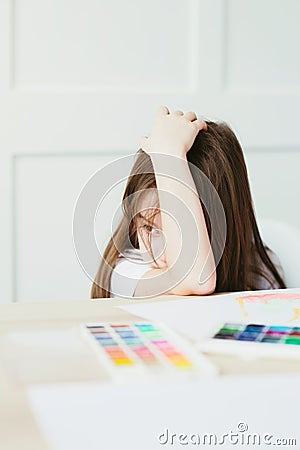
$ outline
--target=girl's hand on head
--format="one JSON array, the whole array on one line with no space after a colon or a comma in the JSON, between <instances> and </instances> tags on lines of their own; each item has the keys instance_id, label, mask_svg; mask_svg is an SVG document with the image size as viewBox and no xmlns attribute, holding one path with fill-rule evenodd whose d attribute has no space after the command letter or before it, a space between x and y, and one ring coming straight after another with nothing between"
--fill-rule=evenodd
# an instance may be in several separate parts
<instances>
[{"instance_id":1,"label":"girl's hand on head","mask_svg":"<svg viewBox=\"0 0 300 450\"><path fill-rule=\"evenodd\" d=\"M147 153L162 153L180 157L185 156L192 146L197 135L200 130L207 130L207 123L197 118L195 112L190 112L184 113L178 110L171 113L166 106L160 106L157 112L151 134L149 137L143 136L140 142L141 148Z\"/></svg>"}]
</instances>

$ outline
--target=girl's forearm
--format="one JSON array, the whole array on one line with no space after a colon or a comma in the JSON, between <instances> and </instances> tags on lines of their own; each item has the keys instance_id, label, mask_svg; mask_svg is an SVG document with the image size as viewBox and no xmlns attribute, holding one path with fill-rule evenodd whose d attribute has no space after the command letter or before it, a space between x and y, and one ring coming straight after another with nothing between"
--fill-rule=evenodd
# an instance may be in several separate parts
<instances>
[{"instance_id":1,"label":"girl's forearm","mask_svg":"<svg viewBox=\"0 0 300 450\"><path fill-rule=\"evenodd\" d=\"M151 158L155 174L161 213L162 229L166 243L165 252L166 264L175 283L179 281L185 292L190 291L190 294L203 294L213 292L216 284L215 262L212 252L203 211L186 156L178 157L153 153ZM176 264L179 258L181 264ZM171 218L170 212L175 218Z\"/></svg>"}]
</instances>

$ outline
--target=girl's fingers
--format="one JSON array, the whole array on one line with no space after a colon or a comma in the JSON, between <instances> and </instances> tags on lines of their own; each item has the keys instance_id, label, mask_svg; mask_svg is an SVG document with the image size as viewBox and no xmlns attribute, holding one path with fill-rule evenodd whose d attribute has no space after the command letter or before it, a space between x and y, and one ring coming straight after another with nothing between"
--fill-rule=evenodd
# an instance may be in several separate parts
<instances>
[{"instance_id":1,"label":"girl's fingers","mask_svg":"<svg viewBox=\"0 0 300 450\"><path fill-rule=\"evenodd\" d=\"M196 125L199 131L202 130L207 131L207 126L206 122L200 119L198 119L192 122L192 123Z\"/></svg>"},{"instance_id":2,"label":"girl's fingers","mask_svg":"<svg viewBox=\"0 0 300 450\"><path fill-rule=\"evenodd\" d=\"M195 112L190 111L190 112L185 113L184 116L187 120L192 121L193 121L197 120L197 116L196 116Z\"/></svg>"},{"instance_id":3,"label":"girl's fingers","mask_svg":"<svg viewBox=\"0 0 300 450\"><path fill-rule=\"evenodd\" d=\"M170 114L169 109L165 106L161 105L158 110L158 115L166 115Z\"/></svg>"},{"instance_id":4,"label":"girl's fingers","mask_svg":"<svg viewBox=\"0 0 300 450\"><path fill-rule=\"evenodd\" d=\"M176 112L175 110L173 114L175 115L182 116L185 114L180 110L176 110Z\"/></svg>"}]
</instances>

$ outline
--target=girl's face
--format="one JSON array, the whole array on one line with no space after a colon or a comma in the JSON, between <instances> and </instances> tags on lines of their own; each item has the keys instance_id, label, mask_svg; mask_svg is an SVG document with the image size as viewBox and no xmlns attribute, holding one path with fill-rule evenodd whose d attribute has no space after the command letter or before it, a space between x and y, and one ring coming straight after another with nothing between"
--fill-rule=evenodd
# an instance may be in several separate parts
<instances>
[{"instance_id":1,"label":"girl's face","mask_svg":"<svg viewBox=\"0 0 300 450\"><path fill-rule=\"evenodd\" d=\"M152 268L158 268L151 254L151 250L159 268L162 268L166 266L165 251L164 253L165 245L165 239L162 230L161 215L157 207L149 206L149 204L153 204L153 194L147 193L142 197L144 197L140 208L139 217L137 220L137 232L139 245L144 261L151 265ZM152 218L149 220L146 218Z\"/></svg>"}]
</instances>

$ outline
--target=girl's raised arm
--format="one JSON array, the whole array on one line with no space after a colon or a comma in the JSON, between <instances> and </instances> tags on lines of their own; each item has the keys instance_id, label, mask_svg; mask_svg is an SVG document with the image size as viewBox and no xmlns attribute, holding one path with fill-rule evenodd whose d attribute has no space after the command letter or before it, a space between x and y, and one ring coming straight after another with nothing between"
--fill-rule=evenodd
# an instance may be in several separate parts
<instances>
[{"instance_id":1,"label":"girl's raised arm","mask_svg":"<svg viewBox=\"0 0 300 450\"><path fill-rule=\"evenodd\" d=\"M194 112L183 113L181 110L170 113L167 107L161 106L157 113L150 137L142 137L141 147L151 158L155 175L161 216L162 230L165 240L165 256L166 264L165 268L152 269L146 272L137 285L134 296L139 296L157 295L158 293L182 295L203 295L212 293L215 289L216 283L216 268L201 203L194 182L188 163L186 155L199 132L207 129L206 123L198 119Z\"/></svg>"}]
</instances>

